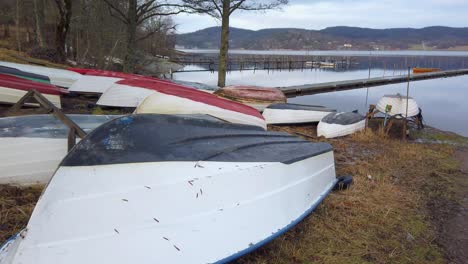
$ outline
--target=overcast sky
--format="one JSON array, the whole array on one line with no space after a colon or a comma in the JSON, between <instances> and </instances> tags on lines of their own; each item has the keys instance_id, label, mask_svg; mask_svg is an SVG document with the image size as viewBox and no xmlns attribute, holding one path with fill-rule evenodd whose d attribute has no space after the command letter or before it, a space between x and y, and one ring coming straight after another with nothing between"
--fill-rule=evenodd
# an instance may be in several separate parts
<instances>
[{"instance_id":1,"label":"overcast sky","mask_svg":"<svg viewBox=\"0 0 468 264\"><path fill-rule=\"evenodd\" d=\"M289 5L283 7L281 11L270 11L262 13L238 11L231 16L231 27L235 27L256 30L266 28L295 28L318 29L334 26L353 26L373 28L384 28L407 27L419 28L429 26L439 25L457 27L468 27L468 0L290 0ZM220 22L208 16L190 15L177 15L175 19L179 33L191 32L211 26L220 26Z\"/></svg>"}]
</instances>

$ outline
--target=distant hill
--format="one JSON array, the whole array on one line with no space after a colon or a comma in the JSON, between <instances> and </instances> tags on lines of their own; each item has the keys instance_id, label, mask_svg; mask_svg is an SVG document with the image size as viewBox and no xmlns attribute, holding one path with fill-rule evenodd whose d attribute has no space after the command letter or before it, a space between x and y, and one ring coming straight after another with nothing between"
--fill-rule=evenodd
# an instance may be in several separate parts
<instances>
[{"instance_id":1,"label":"distant hill","mask_svg":"<svg viewBox=\"0 0 468 264\"><path fill-rule=\"evenodd\" d=\"M395 50L402 49L459 49L462 47L468 47L468 28L456 28L437 26L418 29L408 28L376 29L340 26L326 28L322 30L311 30L291 28L280 28L264 29L256 31L237 28L230 28L230 47L236 49L256 49L260 50L277 49L292 49L296 50L309 49L325 50L346 49L362 50L377 49ZM182 34L177 35L176 45L188 48L214 49L219 48L220 36L220 27L212 27L190 33Z\"/></svg>"}]
</instances>

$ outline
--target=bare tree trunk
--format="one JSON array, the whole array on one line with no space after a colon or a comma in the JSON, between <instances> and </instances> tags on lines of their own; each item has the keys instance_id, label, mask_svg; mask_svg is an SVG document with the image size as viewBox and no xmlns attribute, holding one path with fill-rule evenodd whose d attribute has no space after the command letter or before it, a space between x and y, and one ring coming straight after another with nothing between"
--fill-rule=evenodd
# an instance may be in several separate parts
<instances>
[{"instance_id":1,"label":"bare tree trunk","mask_svg":"<svg viewBox=\"0 0 468 264\"><path fill-rule=\"evenodd\" d=\"M10 36L10 31L9 24L4 24L4 38L9 38Z\"/></svg>"},{"instance_id":2,"label":"bare tree trunk","mask_svg":"<svg viewBox=\"0 0 468 264\"><path fill-rule=\"evenodd\" d=\"M127 42L126 53L124 63L123 71L129 73L133 73L135 70L136 61L135 60L136 38L137 18L137 0L129 0L128 15L127 14L128 19L127 30Z\"/></svg>"},{"instance_id":3,"label":"bare tree trunk","mask_svg":"<svg viewBox=\"0 0 468 264\"><path fill-rule=\"evenodd\" d=\"M34 0L34 10L36 25L36 35L38 44L41 48L46 46L44 28L45 25L44 20L45 22L44 16L45 18L44 11L44 0Z\"/></svg>"},{"instance_id":4,"label":"bare tree trunk","mask_svg":"<svg viewBox=\"0 0 468 264\"><path fill-rule=\"evenodd\" d=\"M229 39L229 24L230 0L223 0L223 5L222 22L221 31L220 50L219 57L218 80L218 87L224 87L226 82L226 75L228 59Z\"/></svg>"},{"instance_id":5,"label":"bare tree trunk","mask_svg":"<svg viewBox=\"0 0 468 264\"><path fill-rule=\"evenodd\" d=\"M70 23L72 11L72 0L56 0L57 6L59 10L59 20L57 24L56 32L55 47L59 57L63 61L67 60L66 59L65 45Z\"/></svg>"},{"instance_id":6,"label":"bare tree trunk","mask_svg":"<svg viewBox=\"0 0 468 264\"><path fill-rule=\"evenodd\" d=\"M17 45L18 51L22 51L21 45L21 41L20 24L20 13L21 5L22 1L20 0L16 0L16 35Z\"/></svg>"}]
</instances>

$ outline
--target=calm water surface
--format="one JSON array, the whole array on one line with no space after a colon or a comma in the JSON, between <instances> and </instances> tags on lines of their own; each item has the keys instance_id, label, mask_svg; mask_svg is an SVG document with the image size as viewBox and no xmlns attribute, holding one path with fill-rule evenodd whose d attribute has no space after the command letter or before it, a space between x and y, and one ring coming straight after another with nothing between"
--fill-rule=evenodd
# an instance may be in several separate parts
<instances>
[{"instance_id":1,"label":"calm water surface","mask_svg":"<svg viewBox=\"0 0 468 264\"><path fill-rule=\"evenodd\" d=\"M468 137L468 76L449 78L414 82L410 83L410 96L416 99L423 111L423 115L427 124L443 130L452 131ZM250 71L233 71L228 74L227 81L228 85L254 85L270 87L286 86L344 80L367 78L369 74L368 70L339 71L318 69L309 70L279 71L268 71L264 70ZM366 88L354 90L298 97L287 99L291 103L318 104L344 111L358 110L362 113L366 112L369 107L365 104L366 96ZM375 104L380 97L387 94L406 93L406 84L393 84L377 87L369 88L369 95L368 104ZM217 72L187 72L174 74L174 79L199 82L215 86L217 79ZM404 73L404 70L388 71L381 69L371 69L371 77L386 76ZM188 69L198 69L200 66L187 66Z\"/></svg>"}]
</instances>

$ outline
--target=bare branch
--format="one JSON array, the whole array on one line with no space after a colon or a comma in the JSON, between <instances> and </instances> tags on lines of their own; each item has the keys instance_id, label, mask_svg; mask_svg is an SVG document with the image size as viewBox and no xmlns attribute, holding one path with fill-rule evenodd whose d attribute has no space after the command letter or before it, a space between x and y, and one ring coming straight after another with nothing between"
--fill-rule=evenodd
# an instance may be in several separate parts
<instances>
[{"instance_id":1,"label":"bare branch","mask_svg":"<svg viewBox=\"0 0 468 264\"><path fill-rule=\"evenodd\" d=\"M114 17L122 21L123 22L128 24L129 22L127 17L121 9L116 6L115 6L111 0L103 0L108 6L110 14ZM115 15L112 11L112 10L116 11L118 15ZM57 1L59 0L55 0Z\"/></svg>"}]
</instances>

